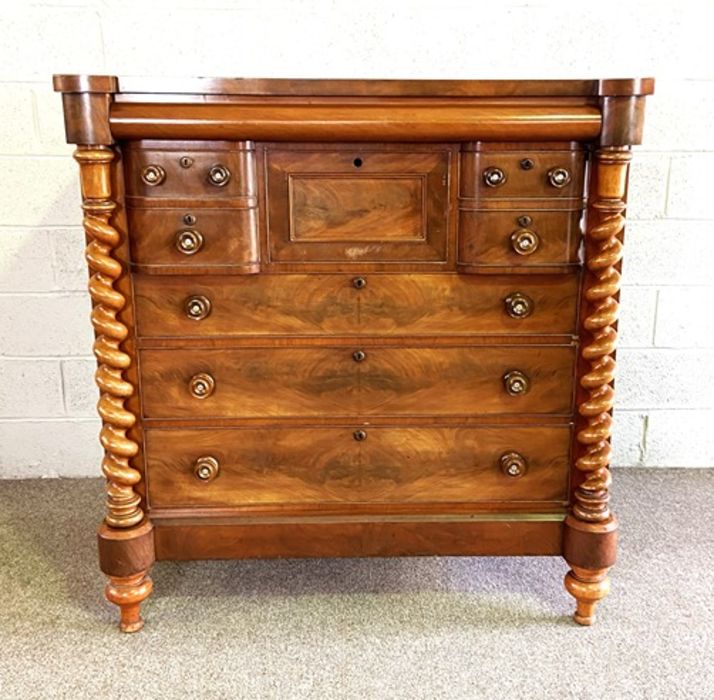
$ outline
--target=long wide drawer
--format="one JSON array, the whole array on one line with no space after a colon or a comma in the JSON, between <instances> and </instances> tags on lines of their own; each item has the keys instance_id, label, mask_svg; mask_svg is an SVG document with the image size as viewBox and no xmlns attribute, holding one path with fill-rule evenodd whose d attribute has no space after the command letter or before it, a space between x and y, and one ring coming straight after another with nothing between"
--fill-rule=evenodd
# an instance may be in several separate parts
<instances>
[{"instance_id":1,"label":"long wide drawer","mask_svg":"<svg viewBox=\"0 0 714 700\"><path fill-rule=\"evenodd\" d=\"M328 503L416 503L510 501L564 501L567 497L570 426L500 427L366 428L363 439L356 442L352 428L174 429L148 429L146 437L150 507L215 506Z\"/></svg>"},{"instance_id":2,"label":"long wide drawer","mask_svg":"<svg viewBox=\"0 0 714 700\"><path fill-rule=\"evenodd\" d=\"M516 275L480 277L454 274L410 274L333 275L263 274L253 276L165 277L136 275L135 280L135 300L139 335L145 337L197 337L220 336L381 334L386 335L485 334L514 333L571 334L575 330L578 275L558 275L538 277Z\"/></svg>"},{"instance_id":3,"label":"long wide drawer","mask_svg":"<svg viewBox=\"0 0 714 700\"><path fill-rule=\"evenodd\" d=\"M140 364L144 415L148 418L226 418L368 416L436 416L516 413L569 415L572 405L575 346L392 347L371 345L367 347L271 347L228 349L154 349L141 351Z\"/></svg>"}]
</instances>

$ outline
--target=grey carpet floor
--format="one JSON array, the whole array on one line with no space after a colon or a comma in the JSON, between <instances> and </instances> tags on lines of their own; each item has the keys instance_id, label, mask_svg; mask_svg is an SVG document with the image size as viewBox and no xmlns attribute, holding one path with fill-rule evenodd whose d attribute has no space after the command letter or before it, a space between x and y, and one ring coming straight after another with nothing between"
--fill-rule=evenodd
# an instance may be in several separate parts
<instances>
[{"instance_id":1,"label":"grey carpet floor","mask_svg":"<svg viewBox=\"0 0 714 700\"><path fill-rule=\"evenodd\" d=\"M613 502L621 519L620 561L612 576L613 588L593 628L579 628L569 619L573 604L561 585L566 566L560 558L439 558L160 563L153 568L155 592L144 606L147 627L136 636L117 632L115 609L102 599L103 578L97 569L94 532L102 507L100 480L0 481L0 699L41 698L321 698L582 698L714 698L714 516L714 470L616 470Z\"/></svg>"}]
</instances>

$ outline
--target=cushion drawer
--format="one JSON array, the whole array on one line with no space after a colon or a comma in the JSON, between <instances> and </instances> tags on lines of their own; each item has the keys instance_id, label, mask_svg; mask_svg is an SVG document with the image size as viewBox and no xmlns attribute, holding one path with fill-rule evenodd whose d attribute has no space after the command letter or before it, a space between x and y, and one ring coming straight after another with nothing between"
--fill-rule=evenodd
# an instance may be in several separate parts
<instances>
[{"instance_id":1,"label":"cushion drawer","mask_svg":"<svg viewBox=\"0 0 714 700\"><path fill-rule=\"evenodd\" d=\"M335 415L350 416L441 416L521 413L569 415L572 405L575 346L400 347L355 345L335 347L273 347L226 349L145 349L139 354L144 415L148 418L254 418L287 417L328 418Z\"/></svg>"},{"instance_id":2,"label":"cushion drawer","mask_svg":"<svg viewBox=\"0 0 714 700\"><path fill-rule=\"evenodd\" d=\"M549 270L552 265L566 266L579 263L579 250L582 238L580 224L583 209L567 210L540 209L526 205L519 208L499 210L478 210L461 207L460 214L458 260L459 265L474 266L486 271L490 267L518 268L527 271L537 271L540 267Z\"/></svg>"},{"instance_id":3,"label":"cushion drawer","mask_svg":"<svg viewBox=\"0 0 714 700\"><path fill-rule=\"evenodd\" d=\"M585 166L585 152L581 147L570 148L568 144L556 146L534 145L532 149L524 150L522 144L465 144L461 154L460 197L484 199L539 197L554 198L582 198L583 193Z\"/></svg>"},{"instance_id":4,"label":"cushion drawer","mask_svg":"<svg viewBox=\"0 0 714 700\"><path fill-rule=\"evenodd\" d=\"M447 227L451 149L446 146L416 145L410 148L391 148L364 144L355 147L323 149L306 147L274 146L266 148L266 201L269 255L271 261L280 262L445 262L447 258Z\"/></svg>"},{"instance_id":5,"label":"cushion drawer","mask_svg":"<svg viewBox=\"0 0 714 700\"><path fill-rule=\"evenodd\" d=\"M127 212L129 224L132 261L149 271L167 271L190 272L196 268L228 272L232 267L240 271L257 271L259 262L257 207L211 208L186 206L182 208L145 208L129 207Z\"/></svg>"},{"instance_id":6,"label":"cushion drawer","mask_svg":"<svg viewBox=\"0 0 714 700\"><path fill-rule=\"evenodd\" d=\"M146 435L149 494L151 507L208 506L232 506L327 503L422 503L498 501L565 501L567 496L570 431L569 426L497 427L366 427L364 440L354 440L354 427L230 429L148 429ZM504 466L501 456L516 452L523 460L512 476ZM213 457L216 468L196 474L199 459Z\"/></svg>"},{"instance_id":7,"label":"cushion drawer","mask_svg":"<svg viewBox=\"0 0 714 700\"><path fill-rule=\"evenodd\" d=\"M139 335L144 337L253 336L282 334L307 335L371 334L376 335L417 335L525 333L571 334L576 325L577 275L558 275L533 277L512 275L482 277L453 274L402 274L338 275L261 274L247 277L164 277L137 275L135 279L135 302ZM210 304L209 314L197 321L187 315L186 305L191 297L204 297ZM530 310L526 316L513 316L513 301L519 293L526 298Z\"/></svg>"},{"instance_id":8,"label":"cushion drawer","mask_svg":"<svg viewBox=\"0 0 714 700\"><path fill-rule=\"evenodd\" d=\"M137 197L155 200L163 198L187 198L209 200L216 198L254 198L257 193L257 187L254 145L250 142L198 142L143 141L126 143L124 147L126 188L130 204Z\"/></svg>"}]
</instances>

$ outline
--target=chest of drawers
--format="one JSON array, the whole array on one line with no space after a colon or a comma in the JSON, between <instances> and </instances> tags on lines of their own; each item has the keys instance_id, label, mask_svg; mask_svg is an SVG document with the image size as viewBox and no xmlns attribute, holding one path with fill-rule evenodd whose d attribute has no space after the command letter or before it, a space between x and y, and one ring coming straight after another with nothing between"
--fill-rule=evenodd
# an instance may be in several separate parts
<instances>
[{"instance_id":1,"label":"chest of drawers","mask_svg":"<svg viewBox=\"0 0 714 700\"><path fill-rule=\"evenodd\" d=\"M517 81L349 81L219 80L154 81L97 76L55 76L55 88L62 93L68 141L78 146L90 280L106 491L106 516L98 532L101 569L109 576L106 597L120 607L122 631L141 629L140 603L151 593L150 567L155 560L263 557L457 555L563 555L571 568L564 583L577 602L576 622L592 624L595 605L608 591L608 572L615 560L617 523L607 504L619 281L630 149L641 140L645 96L653 92L653 80Z\"/></svg>"}]
</instances>

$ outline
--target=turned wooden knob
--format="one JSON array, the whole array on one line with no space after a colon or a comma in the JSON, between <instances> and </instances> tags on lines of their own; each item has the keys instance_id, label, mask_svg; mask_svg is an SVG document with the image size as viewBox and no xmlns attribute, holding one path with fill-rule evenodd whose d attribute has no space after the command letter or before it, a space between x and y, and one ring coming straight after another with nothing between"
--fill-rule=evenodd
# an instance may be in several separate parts
<instances>
[{"instance_id":1,"label":"turned wooden knob","mask_svg":"<svg viewBox=\"0 0 714 700\"><path fill-rule=\"evenodd\" d=\"M512 396L520 396L526 394L530 387L530 381L525 373L519 370L512 370L503 375L503 379L504 387L507 393Z\"/></svg>"},{"instance_id":2,"label":"turned wooden knob","mask_svg":"<svg viewBox=\"0 0 714 700\"><path fill-rule=\"evenodd\" d=\"M557 167L550 170L547 175L549 183L556 188L564 188L571 180L571 176L569 171L563 167Z\"/></svg>"},{"instance_id":3,"label":"turned wooden knob","mask_svg":"<svg viewBox=\"0 0 714 700\"><path fill-rule=\"evenodd\" d=\"M215 380L209 373L198 373L191 378L189 382L189 391L195 398L204 399L212 395L215 389Z\"/></svg>"},{"instance_id":4,"label":"turned wooden knob","mask_svg":"<svg viewBox=\"0 0 714 700\"><path fill-rule=\"evenodd\" d=\"M221 164L215 164L209 169L207 178L209 183L217 187L223 187L231 180L231 174L228 168Z\"/></svg>"},{"instance_id":5,"label":"turned wooden knob","mask_svg":"<svg viewBox=\"0 0 714 700\"><path fill-rule=\"evenodd\" d=\"M185 229L178 232L175 239L175 245L178 251L186 255L192 255L199 251L203 245L204 241L202 234L198 231L193 229Z\"/></svg>"},{"instance_id":6,"label":"turned wooden knob","mask_svg":"<svg viewBox=\"0 0 714 700\"><path fill-rule=\"evenodd\" d=\"M535 252L539 245L540 241L538 234L534 231L529 229L524 228L514 231L511 235L511 245L514 251L515 252L520 255L530 255Z\"/></svg>"},{"instance_id":7,"label":"turned wooden knob","mask_svg":"<svg viewBox=\"0 0 714 700\"><path fill-rule=\"evenodd\" d=\"M513 318L522 319L530 316L534 308L534 304L531 298L520 292L513 292L503 300L506 312Z\"/></svg>"},{"instance_id":8,"label":"turned wooden knob","mask_svg":"<svg viewBox=\"0 0 714 700\"><path fill-rule=\"evenodd\" d=\"M507 177L505 173L501 168L495 167L487 167L483 174L483 178L486 185L490 187L499 187L506 183Z\"/></svg>"},{"instance_id":9,"label":"turned wooden knob","mask_svg":"<svg viewBox=\"0 0 714 700\"><path fill-rule=\"evenodd\" d=\"M142 169L141 174L141 179L147 186L159 186L164 182L166 175L164 168L159 165L151 164Z\"/></svg>"},{"instance_id":10,"label":"turned wooden knob","mask_svg":"<svg viewBox=\"0 0 714 700\"><path fill-rule=\"evenodd\" d=\"M201 320L210 315L211 309L211 302L207 297L200 295L192 295L187 298L184 306L185 312L187 317L193 320Z\"/></svg>"},{"instance_id":11,"label":"turned wooden knob","mask_svg":"<svg viewBox=\"0 0 714 700\"><path fill-rule=\"evenodd\" d=\"M220 467L218 460L211 456L203 456L198 458L194 464L194 474L196 478L205 483L211 481L217 477L219 473Z\"/></svg>"},{"instance_id":12,"label":"turned wooden knob","mask_svg":"<svg viewBox=\"0 0 714 700\"><path fill-rule=\"evenodd\" d=\"M527 461L521 454L515 451L503 453L499 460L501 470L507 477L516 478L523 476L527 469Z\"/></svg>"}]
</instances>

